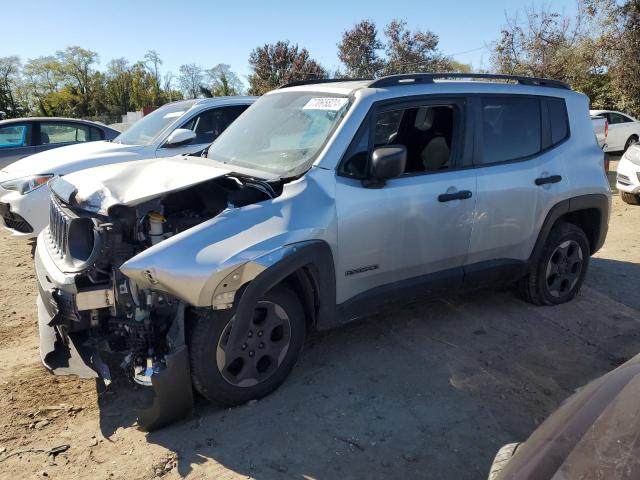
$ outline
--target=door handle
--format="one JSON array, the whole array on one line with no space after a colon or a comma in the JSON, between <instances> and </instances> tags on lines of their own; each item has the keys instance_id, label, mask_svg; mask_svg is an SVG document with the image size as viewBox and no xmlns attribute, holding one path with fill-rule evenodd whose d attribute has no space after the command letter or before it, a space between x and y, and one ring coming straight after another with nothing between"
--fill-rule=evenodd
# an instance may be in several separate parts
<instances>
[{"instance_id":1,"label":"door handle","mask_svg":"<svg viewBox=\"0 0 640 480\"><path fill-rule=\"evenodd\" d=\"M537 178L534 183L539 186L547 184L551 184L560 182L563 178L559 175L552 175L550 176Z\"/></svg>"},{"instance_id":2,"label":"door handle","mask_svg":"<svg viewBox=\"0 0 640 480\"><path fill-rule=\"evenodd\" d=\"M462 190L457 192L441 194L437 197L439 202L447 202L455 200L463 200L468 199L472 197L472 192L468 190Z\"/></svg>"}]
</instances>

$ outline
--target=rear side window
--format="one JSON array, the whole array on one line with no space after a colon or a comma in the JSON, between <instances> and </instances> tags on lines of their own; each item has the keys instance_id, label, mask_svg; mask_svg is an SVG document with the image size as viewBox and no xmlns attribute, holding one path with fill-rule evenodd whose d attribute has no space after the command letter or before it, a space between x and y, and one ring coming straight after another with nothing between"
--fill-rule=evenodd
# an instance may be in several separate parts
<instances>
[{"instance_id":1,"label":"rear side window","mask_svg":"<svg viewBox=\"0 0 640 480\"><path fill-rule=\"evenodd\" d=\"M481 163L488 164L515 160L535 155L541 151L541 113L540 102L539 98L521 97L484 97L482 101L482 150Z\"/></svg>"},{"instance_id":2,"label":"rear side window","mask_svg":"<svg viewBox=\"0 0 640 480\"><path fill-rule=\"evenodd\" d=\"M568 137L569 133L568 119L565 101L559 98L547 98L547 103L549 116L551 135L551 140L552 146L558 144Z\"/></svg>"},{"instance_id":3,"label":"rear side window","mask_svg":"<svg viewBox=\"0 0 640 480\"><path fill-rule=\"evenodd\" d=\"M90 132L90 140L93 141L104 140L104 132L98 128L94 127L91 127Z\"/></svg>"},{"instance_id":4,"label":"rear side window","mask_svg":"<svg viewBox=\"0 0 640 480\"><path fill-rule=\"evenodd\" d=\"M181 128L192 130L196 135L196 139L191 143L198 144L212 143L244 110L248 109L248 105L242 105L240 106L222 107L215 108L204 112L185 123Z\"/></svg>"},{"instance_id":5,"label":"rear side window","mask_svg":"<svg viewBox=\"0 0 640 480\"><path fill-rule=\"evenodd\" d=\"M43 145L69 143L84 142L89 140L89 127L85 125L73 123L53 122L40 122L40 143Z\"/></svg>"},{"instance_id":6,"label":"rear side window","mask_svg":"<svg viewBox=\"0 0 640 480\"><path fill-rule=\"evenodd\" d=\"M610 112L605 114L607 118L610 125L612 125L631 122L633 121L629 118L621 114L613 112Z\"/></svg>"}]
</instances>

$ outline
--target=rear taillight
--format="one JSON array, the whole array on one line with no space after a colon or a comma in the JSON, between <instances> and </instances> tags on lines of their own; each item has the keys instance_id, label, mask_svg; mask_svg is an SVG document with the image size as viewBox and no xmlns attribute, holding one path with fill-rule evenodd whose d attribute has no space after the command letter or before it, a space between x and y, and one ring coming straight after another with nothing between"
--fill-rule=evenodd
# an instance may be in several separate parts
<instances>
[{"instance_id":1,"label":"rear taillight","mask_svg":"<svg viewBox=\"0 0 640 480\"><path fill-rule=\"evenodd\" d=\"M610 166L610 162L609 157L605 152L603 160L605 173L609 173Z\"/></svg>"},{"instance_id":2,"label":"rear taillight","mask_svg":"<svg viewBox=\"0 0 640 480\"><path fill-rule=\"evenodd\" d=\"M605 139L606 139L608 135L609 127L608 121L605 117L605 122L604 133Z\"/></svg>"}]
</instances>

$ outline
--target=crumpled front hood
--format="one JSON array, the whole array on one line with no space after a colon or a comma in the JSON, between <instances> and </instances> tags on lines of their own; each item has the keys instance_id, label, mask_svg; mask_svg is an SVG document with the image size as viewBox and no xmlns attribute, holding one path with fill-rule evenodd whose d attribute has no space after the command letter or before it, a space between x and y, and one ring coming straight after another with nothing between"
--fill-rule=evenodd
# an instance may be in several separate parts
<instances>
[{"instance_id":1,"label":"crumpled front hood","mask_svg":"<svg viewBox=\"0 0 640 480\"><path fill-rule=\"evenodd\" d=\"M56 148L31 155L9 165L2 170L2 177L15 178L37 174L53 173L58 175L62 175L85 168L88 168L109 163L116 163L141 158L145 150L145 146L126 145L104 141L95 141Z\"/></svg>"},{"instance_id":2,"label":"crumpled front hood","mask_svg":"<svg viewBox=\"0 0 640 480\"><path fill-rule=\"evenodd\" d=\"M109 208L115 205L133 206L170 192L181 190L200 183L220 177L231 172L229 170L216 166L209 160L205 158L181 156L167 158L143 160L135 162L127 162L91 168L53 179L49 184L50 188L63 199L91 212L106 215Z\"/></svg>"}]
</instances>

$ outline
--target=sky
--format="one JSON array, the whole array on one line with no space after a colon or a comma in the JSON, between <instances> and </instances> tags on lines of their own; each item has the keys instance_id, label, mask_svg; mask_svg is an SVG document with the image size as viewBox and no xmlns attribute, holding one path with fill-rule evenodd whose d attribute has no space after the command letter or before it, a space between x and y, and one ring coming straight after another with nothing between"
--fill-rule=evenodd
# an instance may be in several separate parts
<instances>
[{"instance_id":1,"label":"sky","mask_svg":"<svg viewBox=\"0 0 640 480\"><path fill-rule=\"evenodd\" d=\"M51 54L68 46L77 45L99 53L101 69L113 58L124 57L133 62L142 59L147 50L155 49L163 59L162 72L177 72L181 64L195 63L207 68L219 63L227 63L244 81L249 73L248 56L255 47L280 40L287 40L307 48L312 56L331 72L340 66L336 46L343 32L364 18L375 21L380 32L392 18L406 19L410 28L430 30L440 36L440 50L458 61L471 64L476 68L489 65L488 45L498 38L506 15L526 7L546 5L560 11L575 11L576 0L516 0L508 1L486 0L412 0L369 0L365 1L329 0L306 2L300 0L223 2L200 0L108 0L99 2L90 0L35 0L29 3L0 0L2 24L0 28L0 56L17 55L23 60Z\"/></svg>"}]
</instances>

